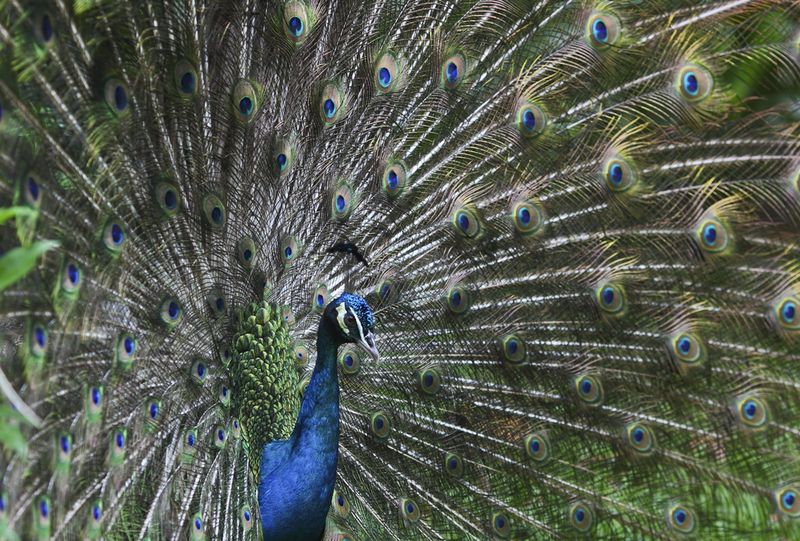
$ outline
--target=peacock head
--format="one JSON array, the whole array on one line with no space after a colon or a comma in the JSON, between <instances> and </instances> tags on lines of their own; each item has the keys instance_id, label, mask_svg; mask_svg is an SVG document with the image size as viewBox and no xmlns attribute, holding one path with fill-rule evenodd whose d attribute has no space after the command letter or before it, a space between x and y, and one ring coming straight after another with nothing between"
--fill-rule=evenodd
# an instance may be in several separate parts
<instances>
[{"instance_id":1,"label":"peacock head","mask_svg":"<svg viewBox=\"0 0 800 541\"><path fill-rule=\"evenodd\" d=\"M373 332L374 328L374 317L371 309L367 303L362 297L349 293L345 293L329 303L324 312L323 317L331 328L335 329L341 343L354 343L358 345L371 355L376 360L380 357L376 346Z\"/></svg>"}]
</instances>

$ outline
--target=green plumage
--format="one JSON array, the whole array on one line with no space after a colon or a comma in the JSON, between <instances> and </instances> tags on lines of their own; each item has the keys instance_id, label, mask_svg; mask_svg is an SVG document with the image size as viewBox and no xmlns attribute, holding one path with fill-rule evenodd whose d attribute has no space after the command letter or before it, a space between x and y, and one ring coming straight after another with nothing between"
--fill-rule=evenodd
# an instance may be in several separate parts
<instances>
[{"instance_id":1,"label":"green plumage","mask_svg":"<svg viewBox=\"0 0 800 541\"><path fill-rule=\"evenodd\" d=\"M258 304L252 303L241 313L239 325L233 339L236 348L230 366L230 373L235 399L234 407L239 413L246 440L251 451L248 456L254 471L258 471L259 452L269 441L286 439L291 434L300 404L299 381L293 349L286 323L280 312L265 300Z\"/></svg>"},{"instance_id":2,"label":"green plumage","mask_svg":"<svg viewBox=\"0 0 800 541\"><path fill-rule=\"evenodd\" d=\"M389 540L446 539L794 539L800 535L800 11L792 0L288 0L242 1L0 0L0 392L0 539L259 539L257 483L263 444L289 437L314 366L317 325L326 304L346 291L362 295L374 310L377 363L350 344L339 349L340 425L337 478L325 539ZM354 244L366 261L331 246Z\"/></svg>"}]
</instances>

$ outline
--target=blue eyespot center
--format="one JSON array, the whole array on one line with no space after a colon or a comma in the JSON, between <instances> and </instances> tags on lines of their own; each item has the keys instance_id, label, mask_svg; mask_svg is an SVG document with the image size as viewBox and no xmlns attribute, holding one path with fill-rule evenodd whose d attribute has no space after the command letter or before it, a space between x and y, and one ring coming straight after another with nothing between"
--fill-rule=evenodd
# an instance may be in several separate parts
<instances>
[{"instance_id":1,"label":"blue eyespot center","mask_svg":"<svg viewBox=\"0 0 800 541\"><path fill-rule=\"evenodd\" d=\"M101 517L101 510L99 505L94 505L92 511L92 515L95 521L99 521Z\"/></svg>"},{"instance_id":2,"label":"blue eyespot center","mask_svg":"<svg viewBox=\"0 0 800 541\"><path fill-rule=\"evenodd\" d=\"M99 388L95 387L94 386L91 390L91 400L94 405L99 405L101 398L101 393Z\"/></svg>"},{"instance_id":3,"label":"blue eyespot center","mask_svg":"<svg viewBox=\"0 0 800 541\"><path fill-rule=\"evenodd\" d=\"M610 287L605 287L602 292L602 302L606 305L610 305L614 302L616 294L614 288Z\"/></svg>"},{"instance_id":4,"label":"blue eyespot center","mask_svg":"<svg viewBox=\"0 0 800 541\"><path fill-rule=\"evenodd\" d=\"M174 320L178 317L180 310L180 308L176 301L170 301L168 307L168 314L170 318Z\"/></svg>"},{"instance_id":5,"label":"blue eyespot center","mask_svg":"<svg viewBox=\"0 0 800 541\"><path fill-rule=\"evenodd\" d=\"M718 234L716 226L712 224L707 224L703 229L703 239L705 243L709 246L713 246L717 240Z\"/></svg>"},{"instance_id":6,"label":"blue eyespot center","mask_svg":"<svg viewBox=\"0 0 800 541\"><path fill-rule=\"evenodd\" d=\"M531 215L530 210L526 207L520 207L517 213L518 221L524 226L530 225L531 221Z\"/></svg>"},{"instance_id":7,"label":"blue eyespot center","mask_svg":"<svg viewBox=\"0 0 800 541\"><path fill-rule=\"evenodd\" d=\"M329 98L324 101L323 108L326 117L330 119L335 115L336 111L336 106L333 100Z\"/></svg>"},{"instance_id":8,"label":"blue eyespot center","mask_svg":"<svg viewBox=\"0 0 800 541\"><path fill-rule=\"evenodd\" d=\"M206 372L206 368L204 364L204 363L201 362L197 364L196 371L198 377L203 378Z\"/></svg>"},{"instance_id":9,"label":"blue eyespot center","mask_svg":"<svg viewBox=\"0 0 800 541\"><path fill-rule=\"evenodd\" d=\"M40 503L39 507L40 511L40 515L44 518L47 518L49 514L49 507L47 501L43 500Z\"/></svg>"},{"instance_id":10,"label":"blue eyespot center","mask_svg":"<svg viewBox=\"0 0 800 541\"><path fill-rule=\"evenodd\" d=\"M186 72L181 76L180 83L181 91L186 94L190 94L194 93L195 87L195 78L193 72Z\"/></svg>"},{"instance_id":11,"label":"blue eyespot center","mask_svg":"<svg viewBox=\"0 0 800 541\"><path fill-rule=\"evenodd\" d=\"M467 231L470 226L470 220L467 214L462 212L458 214L457 222L459 226L463 231Z\"/></svg>"},{"instance_id":12,"label":"blue eyespot center","mask_svg":"<svg viewBox=\"0 0 800 541\"><path fill-rule=\"evenodd\" d=\"M69 282L73 285L77 285L79 281L80 277L78 268L74 264L70 263L67 267L67 274Z\"/></svg>"},{"instance_id":13,"label":"blue eyespot center","mask_svg":"<svg viewBox=\"0 0 800 541\"><path fill-rule=\"evenodd\" d=\"M749 400L745 402L742 408L746 418L753 419L758 411L758 406L753 400Z\"/></svg>"},{"instance_id":14,"label":"blue eyespot center","mask_svg":"<svg viewBox=\"0 0 800 541\"><path fill-rule=\"evenodd\" d=\"M46 334L43 328L37 325L34 329L34 337L37 344L39 348L44 348L46 344Z\"/></svg>"},{"instance_id":15,"label":"blue eyespot center","mask_svg":"<svg viewBox=\"0 0 800 541\"><path fill-rule=\"evenodd\" d=\"M293 36L298 37L302 34L304 25L302 20L298 17L294 17L290 18L288 22L288 26L289 30Z\"/></svg>"},{"instance_id":16,"label":"blue eyespot center","mask_svg":"<svg viewBox=\"0 0 800 541\"><path fill-rule=\"evenodd\" d=\"M41 31L42 37L45 42L49 42L53 36L53 29L51 20L49 15L43 15L41 22Z\"/></svg>"},{"instance_id":17,"label":"blue eyespot center","mask_svg":"<svg viewBox=\"0 0 800 541\"><path fill-rule=\"evenodd\" d=\"M151 403L149 408L149 412L151 419L155 419L158 415L159 411L158 404L156 403Z\"/></svg>"},{"instance_id":18,"label":"blue eyespot center","mask_svg":"<svg viewBox=\"0 0 800 541\"><path fill-rule=\"evenodd\" d=\"M380 417L377 417L375 421L375 427L379 430L383 428L384 424L384 420Z\"/></svg>"},{"instance_id":19,"label":"blue eyespot center","mask_svg":"<svg viewBox=\"0 0 800 541\"><path fill-rule=\"evenodd\" d=\"M413 504L411 503L407 503L406 506L406 510L409 514L413 513L415 508Z\"/></svg>"},{"instance_id":20,"label":"blue eyespot center","mask_svg":"<svg viewBox=\"0 0 800 541\"><path fill-rule=\"evenodd\" d=\"M111 227L111 238L113 243L117 246L121 244L124 239L124 233L122 229L118 224L114 223Z\"/></svg>"},{"instance_id":21,"label":"blue eyespot center","mask_svg":"<svg viewBox=\"0 0 800 541\"><path fill-rule=\"evenodd\" d=\"M641 428L638 427L633 430L632 434L633 438L636 443L641 443L644 438L645 434L645 431Z\"/></svg>"},{"instance_id":22,"label":"blue eyespot center","mask_svg":"<svg viewBox=\"0 0 800 541\"><path fill-rule=\"evenodd\" d=\"M249 511L245 510L243 514L244 519L249 522L251 519L251 515Z\"/></svg>"},{"instance_id":23,"label":"blue eyespot center","mask_svg":"<svg viewBox=\"0 0 800 541\"><path fill-rule=\"evenodd\" d=\"M460 291L453 291L450 296L450 300L452 305L456 307L460 306L462 302L462 296Z\"/></svg>"},{"instance_id":24,"label":"blue eyespot center","mask_svg":"<svg viewBox=\"0 0 800 541\"><path fill-rule=\"evenodd\" d=\"M512 355L516 353L518 349L518 345L517 341L512 339L507 342L507 348L508 352Z\"/></svg>"},{"instance_id":25,"label":"blue eyespot center","mask_svg":"<svg viewBox=\"0 0 800 541\"><path fill-rule=\"evenodd\" d=\"M432 386L434 382L434 378L432 374L428 373L424 375L423 379L423 383L425 387L430 387Z\"/></svg>"},{"instance_id":26,"label":"blue eyespot center","mask_svg":"<svg viewBox=\"0 0 800 541\"><path fill-rule=\"evenodd\" d=\"M243 252L243 257L246 261L250 261L252 258L252 251L249 249L245 249Z\"/></svg>"},{"instance_id":27,"label":"blue eyespot center","mask_svg":"<svg viewBox=\"0 0 800 541\"><path fill-rule=\"evenodd\" d=\"M457 469L458 465L458 461L455 457L451 457L448 461L448 469L453 470Z\"/></svg>"},{"instance_id":28,"label":"blue eyespot center","mask_svg":"<svg viewBox=\"0 0 800 541\"><path fill-rule=\"evenodd\" d=\"M398 176L397 174L394 170L390 170L387 177L387 183L389 188L393 190L397 188L398 186Z\"/></svg>"},{"instance_id":29,"label":"blue eyespot center","mask_svg":"<svg viewBox=\"0 0 800 541\"><path fill-rule=\"evenodd\" d=\"M61 450L65 453L69 453L70 449L70 445L69 438L66 436L61 436L60 439L60 444Z\"/></svg>"},{"instance_id":30,"label":"blue eyespot center","mask_svg":"<svg viewBox=\"0 0 800 541\"><path fill-rule=\"evenodd\" d=\"M378 80L380 85L384 88L388 88L391 84L392 78L391 74L388 68L384 67L381 67L378 72Z\"/></svg>"},{"instance_id":31,"label":"blue eyespot center","mask_svg":"<svg viewBox=\"0 0 800 541\"><path fill-rule=\"evenodd\" d=\"M27 186L28 192L30 199L34 202L38 201L40 192L38 184L33 178L29 177L27 180Z\"/></svg>"},{"instance_id":32,"label":"blue eyespot center","mask_svg":"<svg viewBox=\"0 0 800 541\"><path fill-rule=\"evenodd\" d=\"M797 307L795 302L790 300L783 303L781 310L781 316L785 323L793 323L796 317L797 313Z\"/></svg>"},{"instance_id":33,"label":"blue eyespot center","mask_svg":"<svg viewBox=\"0 0 800 541\"><path fill-rule=\"evenodd\" d=\"M217 436L218 440L223 441L224 441L225 437L225 433L224 430L220 429L217 432Z\"/></svg>"},{"instance_id":34,"label":"blue eyespot center","mask_svg":"<svg viewBox=\"0 0 800 541\"><path fill-rule=\"evenodd\" d=\"M194 525L197 530L201 530L202 528L202 522L200 518L195 518L194 523Z\"/></svg>"},{"instance_id":35,"label":"blue eyespot center","mask_svg":"<svg viewBox=\"0 0 800 541\"><path fill-rule=\"evenodd\" d=\"M221 223L223 217L223 213L221 208L216 206L212 209L211 213L212 221L216 223Z\"/></svg>"},{"instance_id":36,"label":"blue eyespot center","mask_svg":"<svg viewBox=\"0 0 800 541\"><path fill-rule=\"evenodd\" d=\"M115 441L116 445L120 449L124 447L125 443L125 437L123 433L121 432L117 432L115 437Z\"/></svg>"},{"instance_id":37,"label":"blue eyespot center","mask_svg":"<svg viewBox=\"0 0 800 541\"><path fill-rule=\"evenodd\" d=\"M123 346L125 351L127 355L132 355L134 351L135 345L134 339L129 336L126 336L123 341Z\"/></svg>"},{"instance_id":38,"label":"blue eyespot center","mask_svg":"<svg viewBox=\"0 0 800 541\"><path fill-rule=\"evenodd\" d=\"M781 499L782 503L785 508L790 509L794 506L797 500L797 493L791 490L787 490L783 495Z\"/></svg>"},{"instance_id":39,"label":"blue eyespot center","mask_svg":"<svg viewBox=\"0 0 800 541\"><path fill-rule=\"evenodd\" d=\"M623 170L620 164L613 164L609 169L609 179L616 187L622 183L623 175Z\"/></svg>"},{"instance_id":40,"label":"blue eyespot center","mask_svg":"<svg viewBox=\"0 0 800 541\"><path fill-rule=\"evenodd\" d=\"M353 366L354 362L353 356L348 354L348 355L345 356L344 361L346 366L351 367Z\"/></svg>"},{"instance_id":41,"label":"blue eyespot center","mask_svg":"<svg viewBox=\"0 0 800 541\"><path fill-rule=\"evenodd\" d=\"M193 447L195 443L195 438L194 434L190 433L187 437L187 444L191 447Z\"/></svg>"},{"instance_id":42,"label":"blue eyespot center","mask_svg":"<svg viewBox=\"0 0 800 541\"><path fill-rule=\"evenodd\" d=\"M592 384L590 380L586 379L584 379L581 383L580 388L582 393L584 394L588 394L591 392L592 388Z\"/></svg>"},{"instance_id":43,"label":"blue eyespot center","mask_svg":"<svg viewBox=\"0 0 800 541\"><path fill-rule=\"evenodd\" d=\"M538 453L541 447L541 442L537 439L532 439L530 444L530 448L533 453Z\"/></svg>"},{"instance_id":44,"label":"blue eyespot center","mask_svg":"<svg viewBox=\"0 0 800 541\"><path fill-rule=\"evenodd\" d=\"M322 307L324 304L324 297L322 294L318 294L316 297L316 302L317 306Z\"/></svg>"},{"instance_id":45,"label":"blue eyespot center","mask_svg":"<svg viewBox=\"0 0 800 541\"><path fill-rule=\"evenodd\" d=\"M531 131L535 128L536 124L536 119L534 113L528 109L523 113L522 118L523 125L526 130Z\"/></svg>"},{"instance_id":46,"label":"blue eyespot center","mask_svg":"<svg viewBox=\"0 0 800 541\"><path fill-rule=\"evenodd\" d=\"M118 111L121 111L127 108L128 103L128 99L127 94L124 87L120 85L116 85L114 92L114 100L115 106Z\"/></svg>"},{"instance_id":47,"label":"blue eyespot center","mask_svg":"<svg viewBox=\"0 0 800 541\"><path fill-rule=\"evenodd\" d=\"M598 19L593 23L592 28L593 36L598 42L605 43L608 38L608 32L606 24L602 20Z\"/></svg>"},{"instance_id":48,"label":"blue eyespot center","mask_svg":"<svg viewBox=\"0 0 800 541\"><path fill-rule=\"evenodd\" d=\"M279 153L276 160L280 170L282 171L285 169L287 162L287 158L286 154L282 153Z\"/></svg>"},{"instance_id":49,"label":"blue eyespot center","mask_svg":"<svg viewBox=\"0 0 800 541\"><path fill-rule=\"evenodd\" d=\"M505 517L499 516L495 518L495 525L497 529L501 529L505 527L506 522L504 518Z\"/></svg>"},{"instance_id":50,"label":"blue eyespot center","mask_svg":"<svg viewBox=\"0 0 800 541\"><path fill-rule=\"evenodd\" d=\"M286 246L284 250L284 254L287 259L292 257L293 251L291 247L290 246Z\"/></svg>"},{"instance_id":51,"label":"blue eyespot center","mask_svg":"<svg viewBox=\"0 0 800 541\"><path fill-rule=\"evenodd\" d=\"M687 337L681 337L678 342L678 349L684 354L688 354L691 348L691 340Z\"/></svg>"},{"instance_id":52,"label":"blue eyespot center","mask_svg":"<svg viewBox=\"0 0 800 541\"><path fill-rule=\"evenodd\" d=\"M253 109L253 100L249 97L245 96L240 99L239 104L239 109L240 113L244 116L248 116L252 113Z\"/></svg>"},{"instance_id":53,"label":"blue eyespot center","mask_svg":"<svg viewBox=\"0 0 800 541\"><path fill-rule=\"evenodd\" d=\"M446 78L449 83L453 83L457 81L459 74L458 66L453 62L449 62L446 67Z\"/></svg>"},{"instance_id":54,"label":"blue eyespot center","mask_svg":"<svg viewBox=\"0 0 800 541\"><path fill-rule=\"evenodd\" d=\"M341 195L337 195L336 200L336 207L339 212L343 211L345 208L345 198Z\"/></svg>"},{"instance_id":55,"label":"blue eyespot center","mask_svg":"<svg viewBox=\"0 0 800 541\"><path fill-rule=\"evenodd\" d=\"M696 96L699 92L699 84L698 79L695 73L691 71L684 73L683 80L683 87L685 92L691 96Z\"/></svg>"},{"instance_id":56,"label":"blue eyespot center","mask_svg":"<svg viewBox=\"0 0 800 541\"><path fill-rule=\"evenodd\" d=\"M687 518L687 512L682 509L676 509L673 513L673 517L675 521L678 525L682 525L686 522Z\"/></svg>"},{"instance_id":57,"label":"blue eyespot center","mask_svg":"<svg viewBox=\"0 0 800 541\"><path fill-rule=\"evenodd\" d=\"M585 511L581 508L577 508L575 512L575 517L576 521L580 523L584 521L585 517Z\"/></svg>"},{"instance_id":58,"label":"blue eyespot center","mask_svg":"<svg viewBox=\"0 0 800 541\"><path fill-rule=\"evenodd\" d=\"M218 297L215 302L215 305L218 311L220 311L224 310L225 305L224 300L222 297Z\"/></svg>"},{"instance_id":59,"label":"blue eyespot center","mask_svg":"<svg viewBox=\"0 0 800 541\"><path fill-rule=\"evenodd\" d=\"M164 203L165 207L171 210L175 209L177 205L177 195L173 190L169 189L164 192Z\"/></svg>"}]
</instances>

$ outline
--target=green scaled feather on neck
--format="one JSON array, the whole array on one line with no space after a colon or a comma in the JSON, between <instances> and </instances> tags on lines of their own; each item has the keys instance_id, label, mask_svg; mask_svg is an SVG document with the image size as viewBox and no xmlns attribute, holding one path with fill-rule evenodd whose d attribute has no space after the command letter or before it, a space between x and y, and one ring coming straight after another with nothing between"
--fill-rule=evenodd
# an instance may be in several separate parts
<instances>
[{"instance_id":1,"label":"green scaled feather on neck","mask_svg":"<svg viewBox=\"0 0 800 541\"><path fill-rule=\"evenodd\" d=\"M234 388L234 407L241 421L242 431L253 473L257 473L260 459L260 451L267 442L289 438L293 429L300 406L299 379L294 360L294 349L283 314L276 306L265 301L254 303L242 310L239 324L233 339L234 349L233 357L228 368Z\"/></svg>"}]
</instances>

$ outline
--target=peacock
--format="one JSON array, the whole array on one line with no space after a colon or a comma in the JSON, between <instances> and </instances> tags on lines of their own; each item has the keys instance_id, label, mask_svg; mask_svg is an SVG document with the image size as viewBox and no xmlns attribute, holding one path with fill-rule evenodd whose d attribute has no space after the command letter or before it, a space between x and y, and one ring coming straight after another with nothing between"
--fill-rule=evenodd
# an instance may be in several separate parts
<instances>
[{"instance_id":1,"label":"peacock","mask_svg":"<svg viewBox=\"0 0 800 541\"><path fill-rule=\"evenodd\" d=\"M0 539L352 541L603 539L787 540L800 538L800 3L786 0L0 0Z\"/></svg>"}]
</instances>

